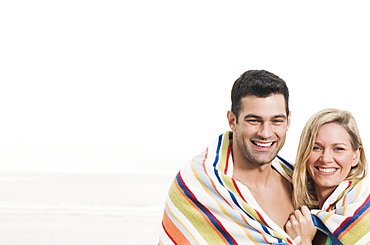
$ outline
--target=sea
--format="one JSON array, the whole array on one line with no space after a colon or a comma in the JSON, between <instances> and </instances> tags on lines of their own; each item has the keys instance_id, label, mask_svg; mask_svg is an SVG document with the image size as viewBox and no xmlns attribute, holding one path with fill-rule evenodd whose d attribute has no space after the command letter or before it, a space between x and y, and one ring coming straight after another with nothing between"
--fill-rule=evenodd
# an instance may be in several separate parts
<instances>
[{"instance_id":1,"label":"sea","mask_svg":"<svg viewBox=\"0 0 370 245\"><path fill-rule=\"evenodd\" d=\"M13 245L68 245L92 245L127 244L140 245L157 244L165 200L167 192L175 173L170 171L166 173L159 171L140 171L140 169L129 169L114 165L110 165L66 164L32 163L34 164L1 164L0 169L0 244Z\"/></svg>"}]
</instances>

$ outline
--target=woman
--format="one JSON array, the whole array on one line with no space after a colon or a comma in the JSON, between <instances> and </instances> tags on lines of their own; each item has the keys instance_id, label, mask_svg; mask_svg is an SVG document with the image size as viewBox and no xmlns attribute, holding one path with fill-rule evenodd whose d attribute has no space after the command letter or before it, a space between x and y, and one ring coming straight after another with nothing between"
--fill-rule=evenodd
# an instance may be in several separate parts
<instances>
[{"instance_id":1,"label":"woman","mask_svg":"<svg viewBox=\"0 0 370 245\"><path fill-rule=\"evenodd\" d=\"M301 245L306 244L316 244L368 244L370 240L370 189L370 183L367 177L367 163L362 142L354 117L349 112L336 109L325 109L312 116L307 123L302 132L299 144L293 176L293 183L294 189L293 194L294 204L297 209L286 224L287 233L293 237L301 236ZM319 229L317 233L313 225L312 220ZM312 219L308 208L311 208Z\"/></svg>"}]
</instances>

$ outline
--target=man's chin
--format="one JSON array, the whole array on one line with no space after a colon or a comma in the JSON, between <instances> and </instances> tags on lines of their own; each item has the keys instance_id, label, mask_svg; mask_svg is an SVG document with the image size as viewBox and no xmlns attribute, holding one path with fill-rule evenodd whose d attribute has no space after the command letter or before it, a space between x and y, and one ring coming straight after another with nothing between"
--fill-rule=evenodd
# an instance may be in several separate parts
<instances>
[{"instance_id":1,"label":"man's chin","mask_svg":"<svg viewBox=\"0 0 370 245\"><path fill-rule=\"evenodd\" d=\"M257 154L255 158L254 156L254 162L258 165L262 166L268 164L269 164L275 159L276 155L277 154L269 154L268 156L266 155L262 156L259 154Z\"/></svg>"}]
</instances>

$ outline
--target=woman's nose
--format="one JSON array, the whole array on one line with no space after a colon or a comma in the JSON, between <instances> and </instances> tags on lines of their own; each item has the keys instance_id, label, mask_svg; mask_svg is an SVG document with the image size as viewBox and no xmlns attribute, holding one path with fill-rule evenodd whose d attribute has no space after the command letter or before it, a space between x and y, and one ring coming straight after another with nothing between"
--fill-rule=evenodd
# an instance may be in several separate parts
<instances>
[{"instance_id":1,"label":"woman's nose","mask_svg":"<svg viewBox=\"0 0 370 245\"><path fill-rule=\"evenodd\" d=\"M333 161L333 157L330 151L328 150L323 150L321 157L321 161L325 163L329 163Z\"/></svg>"}]
</instances>

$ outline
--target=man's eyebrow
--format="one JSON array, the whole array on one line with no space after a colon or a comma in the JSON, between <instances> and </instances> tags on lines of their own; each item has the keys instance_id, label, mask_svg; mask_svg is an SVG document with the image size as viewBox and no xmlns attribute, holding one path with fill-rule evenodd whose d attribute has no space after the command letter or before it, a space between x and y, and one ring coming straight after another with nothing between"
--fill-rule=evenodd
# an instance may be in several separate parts
<instances>
[{"instance_id":1,"label":"man's eyebrow","mask_svg":"<svg viewBox=\"0 0 370 245\"><path fill-rule=\"evenodd\" d=\"M284 114L279 114L272 117L273 118L285 118L285 119L288 117Z\"/></svg>"},{"instance_id":2,"label":"man's eyebrow","mask_svg":"<svg viewBox=\"0 0 370 245\"><path fill-rule=\"evenodd\" d=\"M249 118L263 119L261 118L263 117L253 114L248 114L244 116L244 119ZM288 117L284 114L277 114L279 115L275 115L271 117L271 119L282 118L286 119Z\"/></svg>"},{"instance_id":3,"label":"man's eyebrow","mask_svg":"<svg viewBox=\"0 0 370 245\"><path fill-rule=\"evenodd\" d=\"M244 116L244 119L248 118L252 118L263 119L261 118L263 117L252 114L248 114Z\"/></svg>"}]
</instances>

